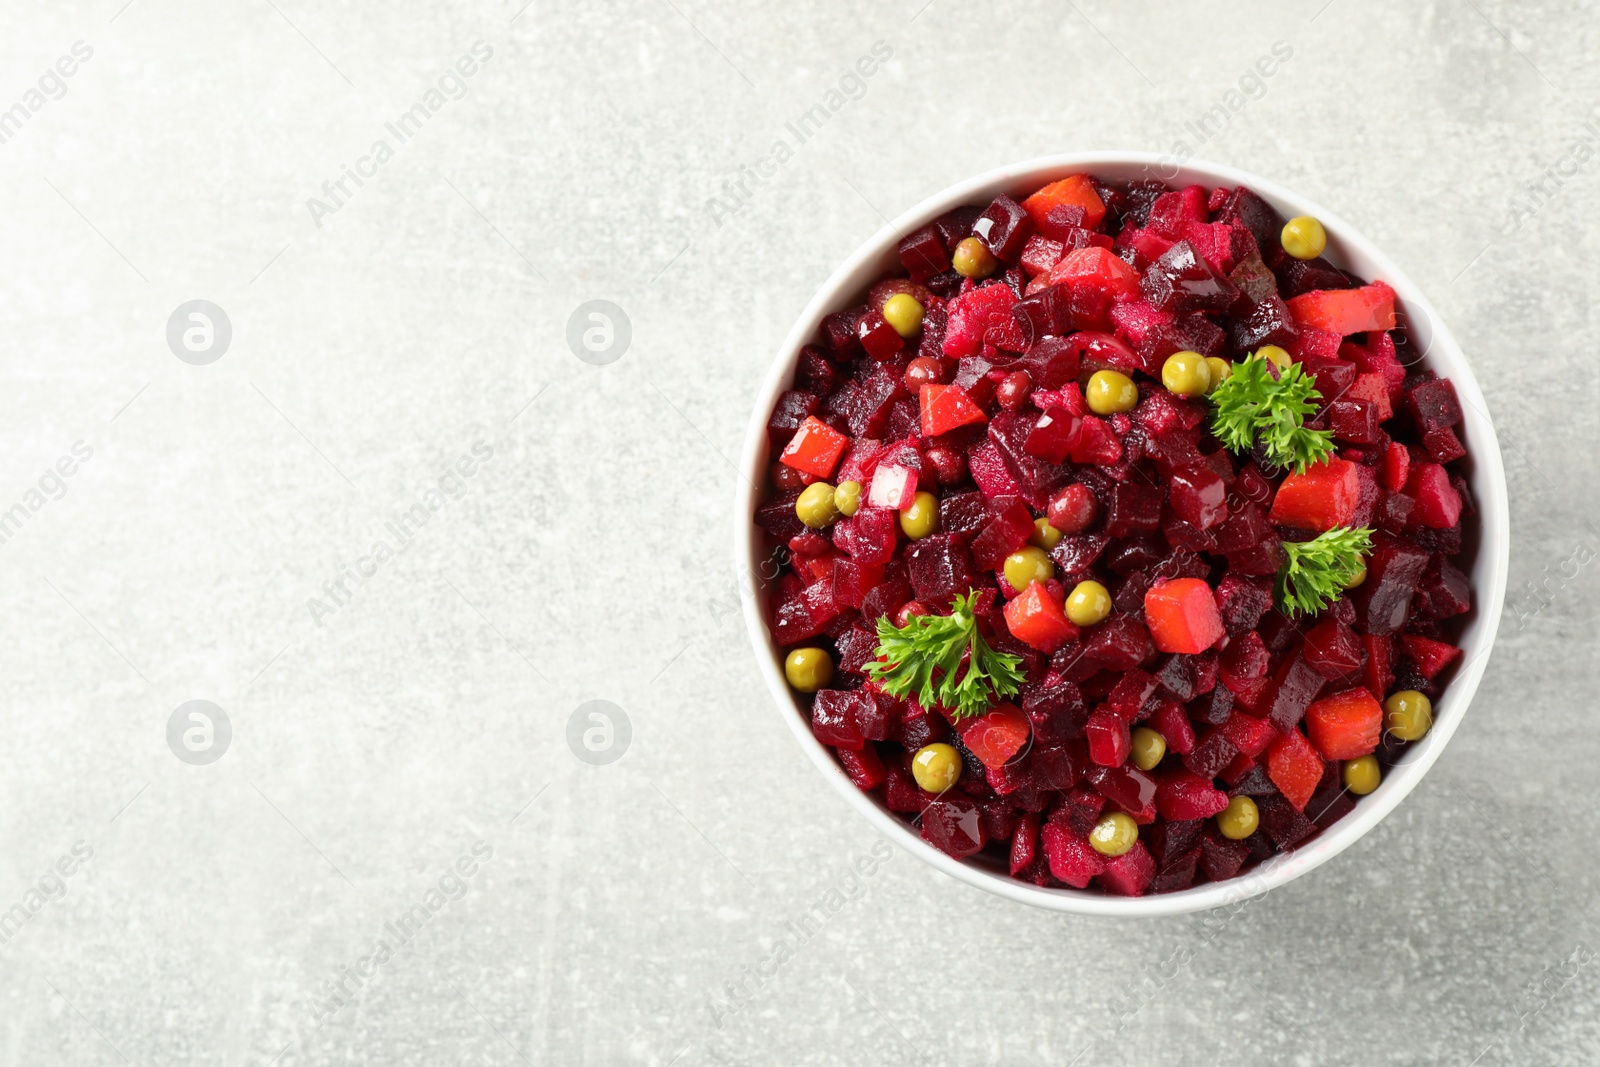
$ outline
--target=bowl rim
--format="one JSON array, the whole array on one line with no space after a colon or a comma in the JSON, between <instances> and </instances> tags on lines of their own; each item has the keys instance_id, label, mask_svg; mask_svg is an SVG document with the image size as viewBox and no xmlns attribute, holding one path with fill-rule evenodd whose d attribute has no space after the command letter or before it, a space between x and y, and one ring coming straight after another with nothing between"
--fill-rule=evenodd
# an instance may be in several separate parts
<instances>
[{"instance_id":1,"label":"bowl rim","mask_svg":"<svg viewBox=\"0 0 1600 1067\"><path fill-rule=\"evenodd\" d=\"M792 733L811 760L853 808L900 847L959 881L1013 901L1060 912L1118 917L1175 915L1215 908L1266 893L1321 865L1359 840L1406 798L1436 761L1463 718L1485 670L1501 617L1509 560L1509 504L1500 447L1482 392L1461 348L1417 285L1373 243L1338 215L1271 180L1232 166L1191 159L1176 165L1169 156L1146 152L1095 151L1036 157L991 169L930 195L877 230L832 272L799 314L759 389L741 456L734 533L734 565L742 610L762 675ZM1248 186L1287 216L1310 215L1322 221L1331 249L1345 249L1375 265L1372 274L1395 288L1407 320L1427 319L1429 338L1421 358L1453 382L1461 399L1473 470L1470 478L1480 520L1474 587L1478 594L1461 665L1437 703L1434 727L1356 808L1301 848L1278 854L1237 878L1170 893L1131 897L1035 886L954 858L934 848L872 796L858 789L815 735L779 667L780 654L763 617L757 558L760 542L752 519L766 478L766 420L778 396L789 385L801 347L810 342L822 318L866 286L857 275L911 232L952 208L1096 168L1160 174L1170 185Z\"/></svg>"}]
</instances>

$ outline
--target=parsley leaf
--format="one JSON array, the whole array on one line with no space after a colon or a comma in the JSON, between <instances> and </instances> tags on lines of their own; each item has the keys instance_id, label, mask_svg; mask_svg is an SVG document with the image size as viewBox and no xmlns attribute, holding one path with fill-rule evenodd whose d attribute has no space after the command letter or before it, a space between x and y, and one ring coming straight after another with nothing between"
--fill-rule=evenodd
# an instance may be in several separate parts
<instances>
[{"instance_id":1,"label":"parsley leaf","mask_svg":"<svg viewBox=\"0 0 1600 1067\"><path fill-rule=\"evenodd\" d=\"M957 720L984 714L998 699L1016 694L1025 676L1020 669L1021 657L992 650L979 631L972 607L978 593L974 590L954 598L951 615L913 616L904 627L895 627L887 617L877 620L878 656L865 667L890 695L900 698L913 697L926 709L942 704ZM961 671L962 655L969 656L965 671Z\"/></svg>"},{"instance_id":2,"label":"parsley leaf","mask_svg":"<svg viewBox=\"0 0 1600 1067\"><path fill-rule=\"evenodd\" d=\"M1364 557L1371 549L1371 527L1335 527L1306 542L1281 542L1288 559L1277 575L1277 595L1280 607L1290 617L1318 612L1337 598L1365 566Z\"/></svg>"},{"instance_id":3,"label":"parsley leaf","mask_svg":"<svg viewBox=\"0 0 1600 1067\"><path fill-rule=\"evenodd\" d=\"M1333 453L1331 434L1325 430L1314 430L1303 427L1303 418L1316 410L1313 400L1321 396L1301 365L1294 362L1274 379L1270 363L1263 358L1254 357L1232 365L1232 373L1210 394L1214 404L1213 431L1226 447L1235 452L1249 451L1259 436L1267 460L1302 474L1307 466L1322 462Z\"/></svg>"}]
</instances>

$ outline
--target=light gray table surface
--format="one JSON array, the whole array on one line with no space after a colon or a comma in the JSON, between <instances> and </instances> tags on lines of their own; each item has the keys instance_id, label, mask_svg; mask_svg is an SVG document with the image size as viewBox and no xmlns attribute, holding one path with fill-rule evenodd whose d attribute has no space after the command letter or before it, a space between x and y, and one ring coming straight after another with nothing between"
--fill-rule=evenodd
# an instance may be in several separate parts
<instances>
[{"instance_id":1,"label":"light gray table surface","mask_svg":"<svg viewBox=\"0 0 1600 1067\"><path fill-rule=\"evenodd\" d=\"M1592 1064L1600 1054L1596 762L1596 326L1600 113L1596 15L1583 4L1467 0L1204 5L642 2L635 4L78 0L0 9L0 514L20 504L0 546L0 1064L586 1064ZM833 268L889 217L968 174L1036 155L1092 148L1182 152L1255 170L1337 210L1388 251L1431 297L1471 358L1503 438L1512 507L1511 605L1473 710L1428 778L1386 822L1333 862L1225 920L1098 921L1034 911L965 887L885 844L817 775L776 713L729 595L735 464L758 383L799 310ZM569 320L589 300L613 301L632 332L620 359L586 364L568 343ZM620 707L632 731L620 760L594 766L567 740L574 711L591 699ZM221 308L232 337L204 366L176 357L168 319L196 298ZM787 126L833 91L845 99L803 142ZM834 892L844 899L810 937L789 927ZM181 704L216 704L210 750ZM865 80L845 77L875 46L890 56ZM1268 79L1248 74L1276 46L1291 53ZM1219 104L1228 117L1200 142L1190 128ZM888 855L856 883L853 862Z\"/></svg>"}]
</instances>

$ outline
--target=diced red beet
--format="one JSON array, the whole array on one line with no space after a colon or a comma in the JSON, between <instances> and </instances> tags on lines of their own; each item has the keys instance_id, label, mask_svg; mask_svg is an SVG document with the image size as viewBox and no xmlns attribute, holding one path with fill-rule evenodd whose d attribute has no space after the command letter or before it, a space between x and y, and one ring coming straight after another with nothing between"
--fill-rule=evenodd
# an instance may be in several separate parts
<instances>
[{"instance_id":1,"label":"diced red beet","mask_svg":"<svg viewBox=\"0 0 1600 1067\"><path fill-rule=\"evenodd\" d=\"M853 557L857 563L865 565L880 565L888 563L893 557L898 533L898 513L890 509L862 506L853 517L839 520L834 527L834 543L837 548Z\"/></svg>"},{"instance_id":2,"label":"diced red beet","mask_svg":"<svg viewBox=\"0 0 1600 1067\"><path fill-rule=\"evenodd\" d=\"M1226 633L1235 636L1253 630L1272 604L1272 588L1269 580L1230 573L1219 582L1215 593L1219 612Z\"/></svg>"},{"instance_id":3,"label":"diced red beet","mask_svg":"<svg viewBox=\"0 0 1600 1067\"><path fill-rule=\"evenodd\" d=\"M1297 807L1286 796L1262 798L1258 803L1262 831L1279 850L1286 850L1292 848L1316 832L1316 826L1302 814L1303 804Z\"/></svg>"},{"instance_id":4,"label":"diced red beet","mask_svg":"<svg viewBox=\"0 0 1600 1067\"><path fill-rule=\"evenodd\" d=\"M1033 863L1038 853L1038 841L1040 830L1040 818L1037 813L1025 813L1019 818L1012 836L1009 860L1009 871L1014 877Z\"/></svg>"},{"instance_id":5,"label":"diced red beet","mask_svg":"<svg viewBox=\"0 0 1600 1067\"><path fill-rule=\"evenodd\" d=\"M1234 759L1238 752L1219 725L1200 736L1193 749L1183 760L1184 766L1191 772L1204 778L1213 778Z\"/></svg>"},{"instance_id":6,"label":"diced red beet","mask_svg":"<svg viewBox=\"0 0 1600 1067\"><path fill-rule=\"evenodd\" d=\"M1162 777L1157 783L1156 802L1158 811L1163 818L1174 820L1192 820L1208 818L1219 813L1228 806L1228 796L1213 786L1211 780L1185 770L1172 772Z\"/></svg>"},{"instance_id":7,"label":"diced red beet","mask_svg":"<svg viewBox=\"0 0 1600 1067\"><path fill-rule=\"evenodd\" d=\"M1149 887L1152 892L1158 893L1177 892L1191 887L1196 877L1198 864L1201 856L1201 849L1197 846L1177 855L1161 866Z\"/></svg>"},{"instance_id":8,"label":"diced red beet","mask_svg":"<svg viewBox=\"0 0 1600 1067\"><path fill-rule=\"evenodd\" d=\"M930 224L914 232L899 243L900 262L915 281L923 281L950 268L951 262L950 256L934 227Z\"/></svg>"},{"instance_id":9,"label":"diced red beet","mask_svg":"<svg viewBox=\"0 0 1600 1067\"><path fill-rule=\"evenodd\" d=\"M908 574L912 587L919 599L938 601L965 591L972 585L973 575L971 559L966 549L946 534L934 534L911 544L906 558Z\"/></svg>"},{"instance_id":10,"label":"diced red beet","mask_svg":"<svg viewBox=\"0 0 1600 1067\"><path fill-rule=\"evenodd\" d=\"M1423 677L1431 681L1442 671L1461 657L1462 651L1459 647L1419 635L1403 634L1399 637L1400 648L1417 666Z\"/></svg>"},{"instance_id":11,"label":"diced red beet","mask_svg":"<svg viewBox=\"0 0 1600 1067\"><path fill-rule=\"evenodd\" d=\"M1271 700L1266 716L1281 731L1293 730L1325 684L1325 679L1307 660L1302 653L1288 657L1274 674L1271 689Z\"/></svg>"},{"instance_id":12,"label":"diced red beet","mask_svg":"<svg viewBox=\"0 0 1600 1067\"><path fill-rule=\"evenodd\" d=\"M884 782L887 772L881 759L873 746L867 745L858 751L846 748L836 749L835 753L847 775L856 786L864 791L870 791Z\"/></svg>"},{"instance_id":13,"label":"diced red beet","mask_svg":"<svg viewBox=\"0 0 1600 1067\"><path fill-rule=\"evenodd\" d=\"M1028 436L1024 448L1028 454L1056 464L1064 462L1080 435L1083 423L1082 419L1059 407L1051 407L1040 417Z\"/></svg>"},{"instance_id":14,"label":"diced red beet","mask_svg":"<svg viewBox=\"0 0 1600 1067\"><path fill-rule=\"evenodd\" d=\"M1201 851L1200 866L1210 881L1223 881L1235 877L1249 855L1249 847L1244 842L1226 839L1215 833L1209 833L1201 837Z\"/></svg>"},{"instance_id":15,"label":"diced red beet","mask_svg":"<svg viewBox=\"0 0 1600 1067\"><path fill-rule=\"evenodd\" d=\"M1253 760L1273 742L1276 732L1269 720L1257 718L1236 709L1222 725L1222 733L1241 755Z\"/></svg>"},{"instance_id":16,"label":"diced red beet","mask_svg":"<svg viewBox=\"0 0 1600 1067\"><path fill-rule=\"evenodd\" d=\"M1147 701L1156 692L1157 684L1155 677L1144 671L1134 668L1122 674L1106 699L1106 708L1126 722L1134 722Z\"/></svg>"},{"instance_id":17,"label":"diced red beet","mask_svg":"<svg viewBox=\"0 0 1600 1067\"><path fill-rule=\"evenodd\" d=\"M816 693L812 708L812 727L817 738L824 743L841 749L860 750L865 742L857 727L854 711L855 693L850 691L825 689Z\"/></svg>"},{"instance_id":18,"label":"diced red beet","mask_svg":"<svg viewBox=\"0 0 1600 1067\"><path fill-rule=\"evenodd\" d=\"M1309 665L1330 682L1348 679L1360 671L1362 660L1360 643L1353 629L1337 618L1329 617L1316 625L1305 635L1302 653Z\"/></svg>"},{"instance_id":19,"label":"diced red beet","mask_svg":"<svg viewBox=\"0 0 1600 1067\"><path fill-rule=\"evenodd\" d=\"M1230 315L1228 325L1228 342L1236 351L1253 352L1266 345L1275 345L1287 348L1295 344L1300 332L1285 302L1276 293L1251 303L1241 314Z\"/></svg>"},{"instance_id":20,"label":"diced red beet","mask_svg":"<svg viewBox=\"0 0 1600 1067\"><path fill-rule=\"evenodd\" d=\"M1054 822L1046 822L1041 831L1041 843L1052 875L1065 884L1081 889L1087 887L1091 879L1106 871L1106 860L1089 845L1085 837L1076 835Z\"/></svg>"},{"instance_id":21,"label":"diced red beet","mask_svg":"<svg viewBox=\"0 0 1600 1067\"><path fill-rule=\"evenodd\" d=\"M1132 849L1120 856L1106 861L1104 871L1100 876L1100 882L1110 893L1127 896L1141 896L1148 888L1156 873L1155 862L1142 842L1136 841Z\"/></svg>"},{"instance_id":22,"label":"diced red beet","mask_svg":"<svg viewBox=\"0 0 1600 1067\"><path fill-rule=\"evenodd\" d=\"M1442 555L1434 555L1420 582L1414 603L1417 612L1424 618L1442 620L1464 613L1471 608L1471 587L1467 576Z\"/></svg>"},{"instance_id":23,"label":"diced red beet","mask_svg":"<svg viewBox=\"0 0 1600 1067\"><path fill-rule=\"evenodd\" d=\"M1180 313L1196 311L1225 312L1238 296L1238 290L1228 278L1216 270L1188 240L1180 240L1159 257L1143 275L1138 286L1145 299L1158 310Z\"/></svg>"},{"instance_id":24,"label":"diced red beet","mask_svg":"<svg viewBox=\"0 0 1600 1067\"><path fill-rule=\"evenodd\" d=\"M1097 710L1089 716L1085 728L1090 758L1095 764L1104 767L1119 767L1126 761L1131 748L1130 731L1126 721L1109 711Z\"/></svg>"},{"instance_id":25,"label":"diced red beet","mask_svg":"<svg viewBox=\"0 0 1600 1067\"><path fill-rule=\"evenodd\" d=\"M1412 521L1434 529L1446 529L1456 526L1459 521L1463 505L1462 498L1451 483L1448 475L1443 466L1435 463L1424 463L1413 466L1406 484L1406 492L1415 502L1412 512Z\"/></svg>"},{"instance_id":26,"label":"diced red beet","mask_svg":"<svg viewBox=\"0 0 1600 1067\"><path fill-rule=\"evenodd\" d=\"M998 195L973 224L972 231L1001 262L1015 263L1020 259L1024 245L1035 229L1035 224L1023 207L1006 195Z\"/></svg>"},{"instance_id":27,"label":"diced red beet","mask_svg":"<svg viewBox=\"0 0 1600 1067\"><path fill-rule=\"evenodd\" d=\"M993 517L973 540L971 546L973 562L981 570L998 570L1008 556L1025 546L1035 531L1033 516L1026 504L1016 497L999 497L992 502L991 513Z\"/></svg>"},{"instance_id":28,"label":"diced red beet","mask_svg":"<svg viewBox=\"0 0 1600 1067\"><path fill-rule=\"evenodd\" d=\"M1156 650L1145 625L1134 617L1126 615L1114 615L1088 630L1084 656L1104 669L1118 671L1138 666L1155 654Z\"/></svg>"},{"instance_id":29,"label":"diced red beet","mask_svg":"<svg viewBox=\"0 0 1600 1067\"><path fill-rule=\"evenodd\" d=\"M924 839L942 851L958 859L962 859L981 850L984 844L980 813L972 800L955 793L947 793L930 802L923 811L921 833Z\"/></svg>"},{"instance_id":30,"label":"diced red beet","mask_svg":"<svg viewBox=\"0 0 1600 1067\"><path fill-rule=\"evenodd\" d=\"M1267 767L1269 775L1283 797L1298 811L1303 811L1323 774L1323 759L1297 727L1280 734L1268 750Z\"/></svg>"},{"instance_id":31,"label":"diced red beet","mask_svg":"<svg viewBox=\"0 0 1600 1067\"><path fill-rule=\"evenodd\" d=\"M1366 634L1378 636L1398 633L1407 619L1412 599L1429 560L1429 553L1422 548L1378 534L1375 538L1374 548L1367 561L1367 579L1350 594L1357 613L1356 627Z\"/></svg>"},{"instance_id":32,"label":"diced red beet","mask_svg":"<svg viewBox=\"0 0 1600 1067\"><path fill-rule=\"evenodd\" d=\"M1167 701L1160 704L1152 717L1152 725L1165 738L1168 750L1179 755L1186 755L1192 751L1196 742L1194 731L1185 713L1182 705L1176 702Z\"/></svg>"},{"instance_id":33,"label":"diced red beet","mask_svg":"<svg viewBox=\"0 0 1600 1067\"><path fill-rule=\"evenodd\" d=\"M1131 815L1138 815L1153 805L1156 794L1156 782L1147 773L1128 765L1109 767L1093 764L1084 771L1084 780L1110 802Z\"/></svg>"},{"instance_id":34,"label":"diced red beet","mask_svg":"<svg viewBox=\"0 0 1600 1067\"><path fill-rule=\"evenodd\" d=\"M1154 486L1124 482L1113 485L1105 510L1105 530L1109 537L1127 537L1159 529L1162 490Z\"/></svg>"},{"instance_id":35,"label":"diced red beet","mask_svg":"<svg viewBox=\"0 0 1600 1067\"><path fill-rule=\"evenodd\" d=\"M1418 382L1404 391L1404 405L1422 432L1448 429L1461 423L1463 415L1453 383L1447 379L1435 378Z\"/></svg>"}]
</instances>

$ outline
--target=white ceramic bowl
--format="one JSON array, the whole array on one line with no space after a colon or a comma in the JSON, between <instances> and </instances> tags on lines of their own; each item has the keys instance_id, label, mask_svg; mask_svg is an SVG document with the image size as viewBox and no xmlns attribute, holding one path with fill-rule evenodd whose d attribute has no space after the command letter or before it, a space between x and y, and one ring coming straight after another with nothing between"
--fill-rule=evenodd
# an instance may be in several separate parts
<instances>
[{"instance_id":1,"label":"white ceramic bowl","mask_svg":"<svg viewBox=\"0 0 1600 1067\"><path fill-rule=\"evenodd\" d=\"M1173 169L1163 156L1133 153L1083 153L1030 160L971 178L927 199L881 229L833 273L800 315L757 396L741 463L743 473L736 512L736 565L745 618L763 675L787 724L818 769L858 812L904 849L955 878L1014 901L1061 911L1108 916L1157 916L1191 912L1247 899L1290 881L1340 853L1385 817L1416 785L1438 757L1460 723L1484 671L1504 601L1509 542L1508 502L1500 451L1483 396L1462 351L1419 290L1390 259L1335 214L1270 181L1227 166L1195 162ZM981 855L965 862L953 859L923 841L917 831L853 784L811 731L807 714L786 683L764 613L766 597L760 569L762 538L752 521L771 460L764 427L778 395L791 385L799 351L812 341L825 314L859 303L872 282L898 269L898 239L962 204L984 205L1001 192L1019 198L1051 181L1077 172L1123 180L1157 176L1176 187L1195 182L1206 187L1247 185L1287 217L1310 215L1322 221L1328 236L1326 258L1366 279L1387 281L1399 295L1399 313L1425 366L1452 380L1464 410L1463 439L1469 454L1463 465L1479 512L1476 536L1468 539L1474 606L1460 639L1464 658L1436 704L1434 727L1354 810L1308 843L1228 882L1207 884L1183 891L1129 898L1069 889L1042 888L1012 879L998 866L986 866Z\"/></svg>"}]
</instances>

